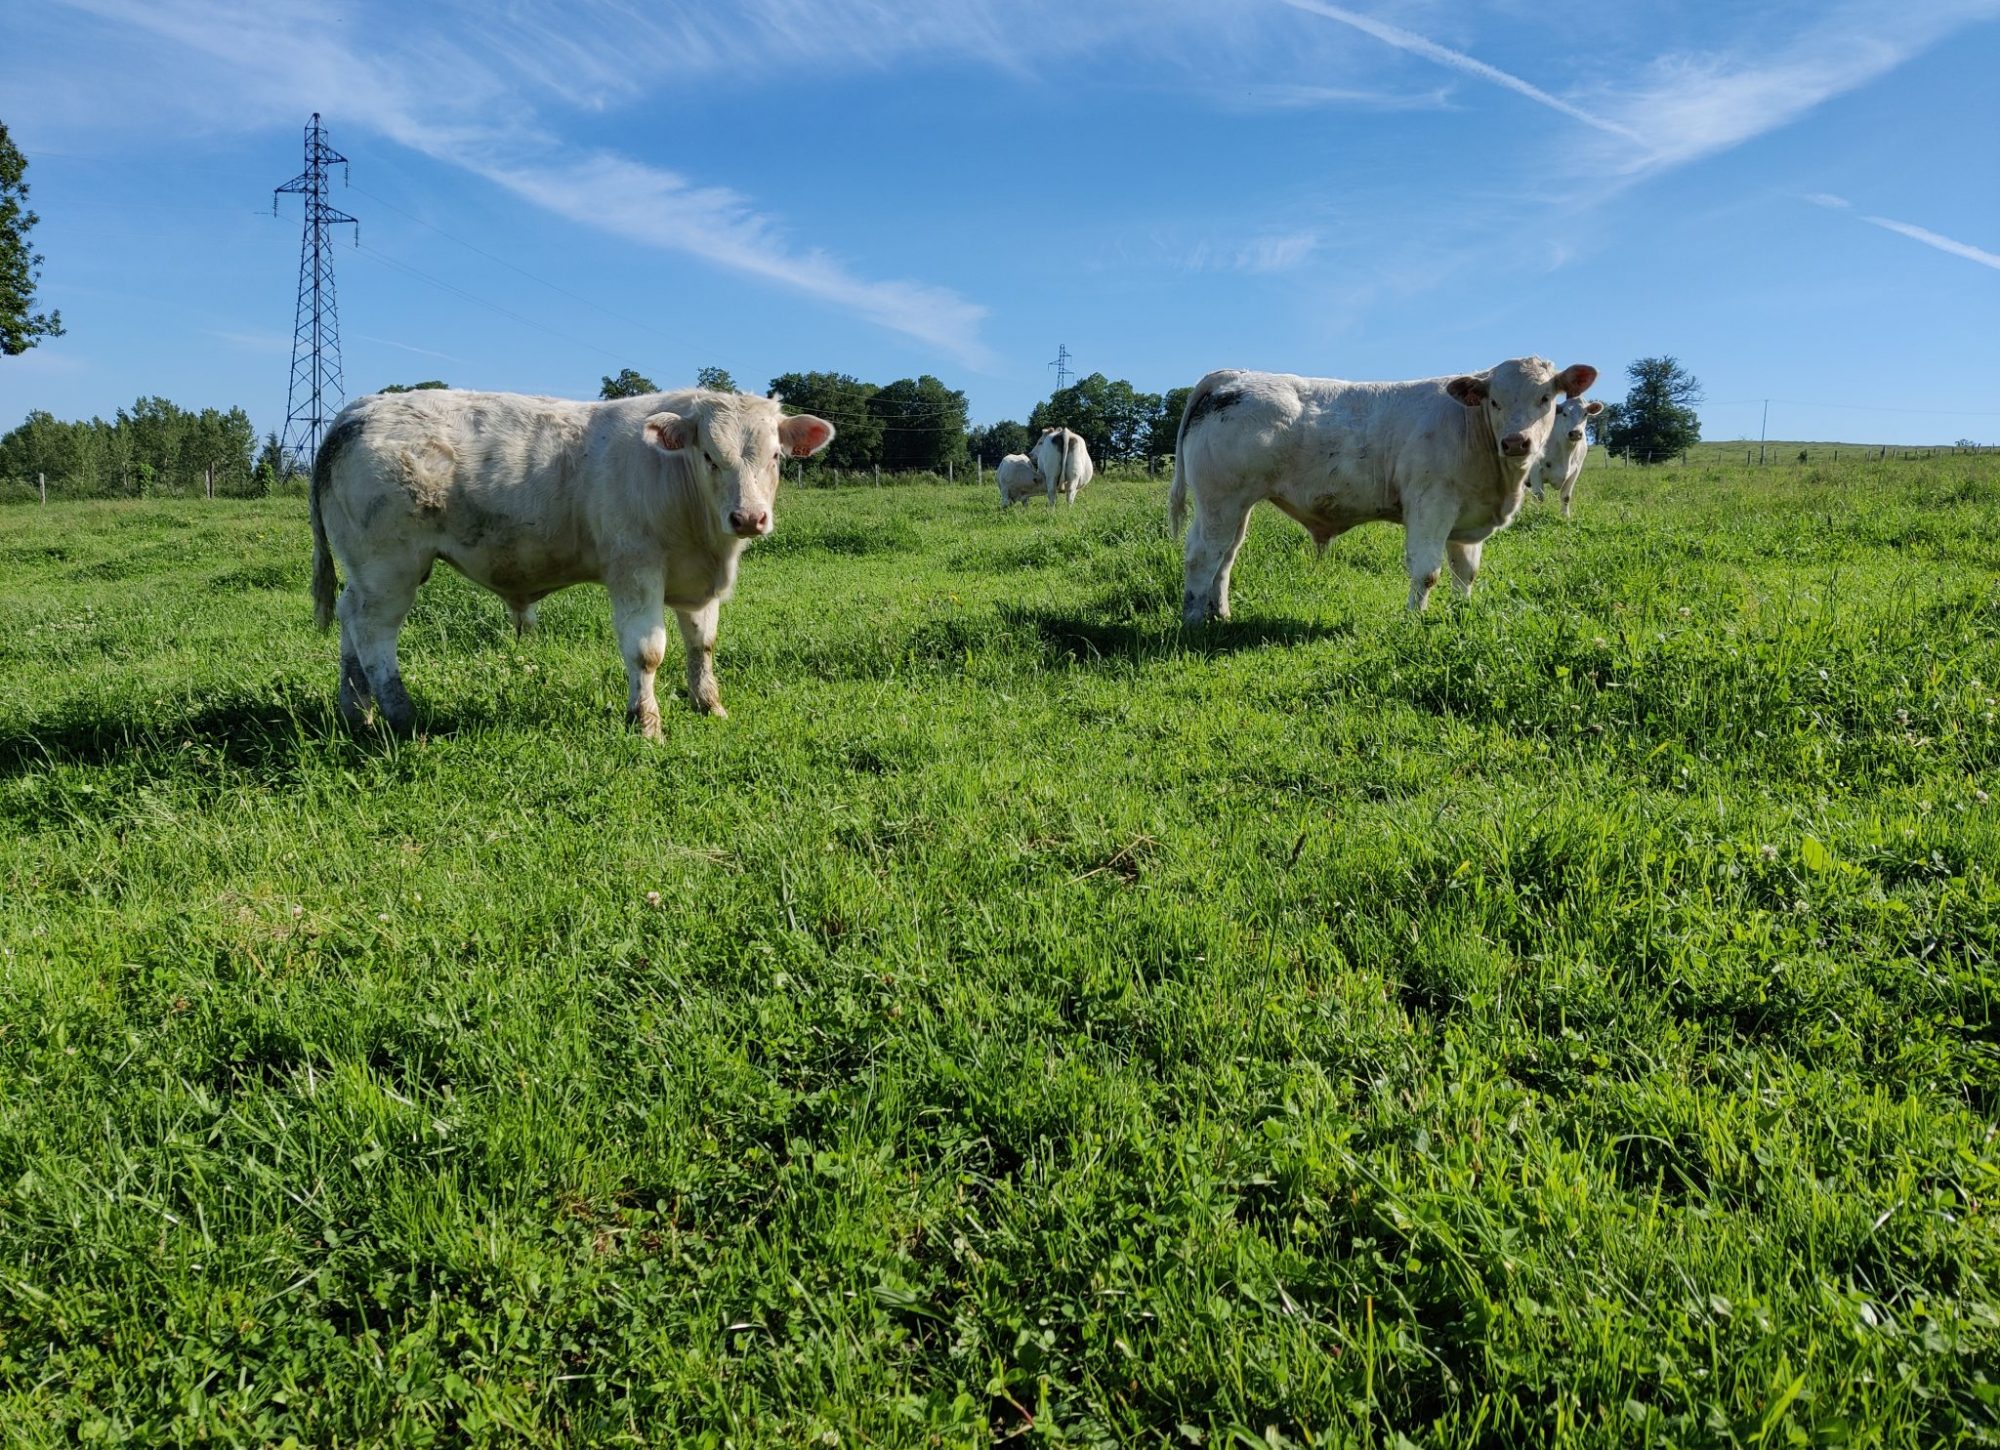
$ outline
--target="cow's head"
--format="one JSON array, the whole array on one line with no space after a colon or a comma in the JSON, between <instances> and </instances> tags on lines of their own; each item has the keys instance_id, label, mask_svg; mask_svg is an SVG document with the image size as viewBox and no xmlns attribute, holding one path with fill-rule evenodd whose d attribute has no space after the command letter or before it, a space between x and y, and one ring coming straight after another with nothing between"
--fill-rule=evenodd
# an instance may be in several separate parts
<instances>
[{"instance_id":1,"label":"cow's head","mask_svg":"<svg viewBox=\"0 0 2000 1450\"><path fill-rule=\"evenodd\" d=\"M1487 420L1500 457L1513 460L1531 459L1540 453L1554 424L1554 410L1558 395L1579 397L1593 384L1598 374L1596 368L1580 364L1558 371L1542 358L1510 359L1482 373L1453 378L1446 387L1450 395L1468 408L1478 409Z\"/></svg>"},{"instance_id":2,"label":"cow's head","mask_svg":"<svg viewBox=\"0 0 2000 1450\"><path fill-rule=\"evenodd\" d=\"M649 416L642 427L649 446L680 458L713 507L719 532L750 540L771 532L773 525L773 506L784 459L805 458L823 449L834 438L834 426L811 415L784 416L776 401L736 394L702 393L685 413L661 412Z\"/></svg>"},{"instance_id":3,"label":"cow's head","mask_svg":"<svg viewBox=\"0 0 2000 1450\"><path fill-rule=\"evenodd\" d=\"M1572 397L1557 404L1553 425L1532 479L1532 485L1537 498L1541 499L1545 482L1560 483L1580 466L1588 448L1587 421L1602 412L1604 406L1598 401Z\"/></svg>"}]
</instances>

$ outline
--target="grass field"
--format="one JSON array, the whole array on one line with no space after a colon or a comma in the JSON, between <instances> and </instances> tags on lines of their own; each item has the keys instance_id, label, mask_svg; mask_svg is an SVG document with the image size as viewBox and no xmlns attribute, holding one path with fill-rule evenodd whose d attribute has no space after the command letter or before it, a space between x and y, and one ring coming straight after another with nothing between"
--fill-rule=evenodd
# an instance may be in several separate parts
<instances>
[{"instance_id":1,"label":"grass field","mask_svg":"<svg viewBox=\"0 0 2000 1450\"><path fill-rule=\"evenodd\" d=\"M403 639L424 735L402 745L346 738L333 719L334 641L309 629L306 516L298 500L11 507L0 514L0 1423L7 1443L983 1444L995 1438L1146 1445L1945 1445L2000 1440L2000 803L2000 457L1822 468L1595 470L1568 524L1542 506L1489 546L1479 598L1406 618L1399 530L1362 529L1316 560L1301 530L1262 510L1236 572L1236 621L1183 636L1161 481L1095 485L1072 512L1009 511L970 487L789 492L722 619L723 723L671 711L659 745L632 738L602 590L548 600L541 634L517 645L500 602L439 571Z\"/></svg>"}]
</instances>

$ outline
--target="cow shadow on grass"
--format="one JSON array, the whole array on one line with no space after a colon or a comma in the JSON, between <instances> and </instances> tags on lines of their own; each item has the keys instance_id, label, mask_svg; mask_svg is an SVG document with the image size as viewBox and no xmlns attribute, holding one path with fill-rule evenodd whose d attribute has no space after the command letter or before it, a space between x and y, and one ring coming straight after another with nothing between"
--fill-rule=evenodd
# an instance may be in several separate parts
<instances>
[{"instance_id":1,"label":"cow shadow on grass","mask_svg":"<svg viewBox=\"0 0 2000 1450\"><path fill-rule=\"evenodd\" d=\"M1331 623L1287 617L1257 617L1212 621L1195 628L1184 627L1176 613L1158 612L1120 617L1093 609L1002 605L999 612L1009 628L1034 637L1046 661L1055 665L1110 666L1188 655L1213 658L1274 647L1292 646L1351 637L1356 632L1352 623Z\"/></svg>"},{"instance_id":2,"label":"cow shadow on grass","mask_svg":"<svg viewBox=\"0 0 2000 1450\"><path fill-rule=\"evenodd\" d=\"M176 758L193 751L260 775L283 778L296 772L303 758L334 752L360 757L392 750L397 742L378 726L352 731L339 718L329 697L287 685L260 691L224 691L196 703L194 709L172 714L139 706L123 707L115 700L72 701L44 718L0 725L0 779L11 779L56 767L149 764L166 774L183 768ZM418 708L418 733L428 736L450 736L487 722L476 712L441 713Z\"/></svg>"}]
</instances>

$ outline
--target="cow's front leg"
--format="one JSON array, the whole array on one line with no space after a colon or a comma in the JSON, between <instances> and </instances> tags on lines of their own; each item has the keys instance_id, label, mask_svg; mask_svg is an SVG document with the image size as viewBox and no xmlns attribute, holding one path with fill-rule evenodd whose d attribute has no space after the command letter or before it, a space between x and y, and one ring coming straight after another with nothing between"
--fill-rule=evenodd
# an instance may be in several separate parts
<instances>
[{"instance_id":1,"label":"cow's front leg","mask_svg":"<svg viewBox=\"0 0 2000 1450\"><path fill-rule=\"evenodd\" d=\"M1572 516L1572 503L1575 486L1575 479L1570 479L1565 482L1561 490L1561 504L1563 517L1568 518Z\"/></svg>"},{"instance_id":2,"label":"cow's front leg","mask_svg":"<svg viewBox=\"0 0 2000 1450\"><path fill-rule=\"evenodd\" d=\"M727 713L721 702L713 666L713 658L718 629L720 600L712 600L697 609L677 610L677 617L685 648L688 690L690 701L694 709L717 718L727 718Z\"/></svg>"},{"instance_id":3,"label":"cow's front leg","mask_svg":"<svg viewBox=\"0 0 2000 1450\"><path fill-rule=\"evenodd\" d=\"M1464 543L1453 541L1447 544L1447 555L1453 576L1454 587L1461 598L1469 598L1472 593L1475 579L1480 565L1483 543Z\"/></svg>"},{"instance_id":4,"label":"cow's front leg","mask_svg":"<svg viewBox=\"0 0 2000 1450\"><path fill-rule=\"evenodd\" d=\"M1455 508L1420 507L1412 509L1406 519L1405 559L1410 585L1408 608L1411 613L1422 612L1441 574Z\"/></svg>"},{"instance_id":5,"label":"cow's front leg","mask_svg":"<svg viewBox=\"0 0 2000 1450\"><path fill-rule=\"evenodd\" d=\"M663 658L666 640L664 625L664 576L641 572L623 577L611 589L614 626L628 675L627 722L636 723L645 738L660 737L660 714L654 687L656 673Z\"/></svg>"}]
</instances>

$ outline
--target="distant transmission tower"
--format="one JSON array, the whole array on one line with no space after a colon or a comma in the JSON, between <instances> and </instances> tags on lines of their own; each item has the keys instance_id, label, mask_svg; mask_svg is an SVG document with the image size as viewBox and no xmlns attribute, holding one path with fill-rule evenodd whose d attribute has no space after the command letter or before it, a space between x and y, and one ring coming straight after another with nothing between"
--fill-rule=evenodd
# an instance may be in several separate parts
<instances>
[{"instance_id":1,"label":"distant transmission tower","mask_svg":"<svg viewBox=\"0 0 2000 1450\"><path fill-rule=\"evenodd\" d=\"M1056 370L1056 390L1061 391L1066 384L1066 380L1071 370L1068 365L1071 359L1066 344L1059 344L1058 358L1048 365Z\"/></svg>"},{"instance_id":2,"label":"distant transmission tower","mask_svg":"<svg viewBox=\"0 0 2000 1450\"><path fill-rule=\"evenodd\" d=\"M313 114L304 134L305 169L294 179L274 189L273 208L276 216L279 195L293 193L305 196L305 209L287 415L281 446L301 470L309 470L327 422L344 399L334 274L328 231L334 225L353 224L358 246L358 219L327 203L328 171L333 164L342 165L344 180L348 159L327 145L318 112Z\"/></svg>"}]
</instances>

